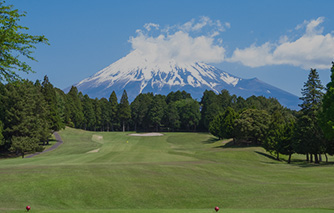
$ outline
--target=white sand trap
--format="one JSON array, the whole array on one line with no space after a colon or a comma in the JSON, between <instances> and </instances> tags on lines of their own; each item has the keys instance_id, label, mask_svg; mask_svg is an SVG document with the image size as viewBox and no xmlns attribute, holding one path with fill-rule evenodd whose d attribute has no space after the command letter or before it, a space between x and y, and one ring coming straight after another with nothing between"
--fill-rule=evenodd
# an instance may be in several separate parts
<instances>
[{"instance_id":1,"label":"white sand trap","mask_svg":"<svg viewBox=\"0 0 334 213\"><path fill-rule=\"evenodd\" d=\"M99 149L92 150L86 153L95 153L99 152L100 148L97 148Z\"/></svg>"},{"instance_id":2,"label":"white sand trap","mask_svg":"<svg viewBox=\"0 0 334 213\"><path fill-rule=\"evenodd\" d=\"M140 134L137 133L133 134L128 134L131 136L163 136L163 134L159 133L142 133Z\"/></svg>"},{"instance_id":3,"label":"white sand trap","mask_svg":"<svg viewBox=\"0 0 334 213\"><path fill-rule=\"evenodd\" d=\"M97 135L92 135L92 140L103 140L103 136Z\"/></svg>"}]
</instances>

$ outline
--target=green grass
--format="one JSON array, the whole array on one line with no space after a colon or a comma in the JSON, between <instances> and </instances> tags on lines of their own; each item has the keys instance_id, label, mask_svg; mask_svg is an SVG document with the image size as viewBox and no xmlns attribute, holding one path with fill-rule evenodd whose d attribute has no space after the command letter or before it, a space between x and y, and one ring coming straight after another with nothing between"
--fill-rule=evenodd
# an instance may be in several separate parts
<instances>
[{"instance_id":1,"label":"green grass","mask_svg":"<svg viewBox=\"0 0 334 213\"><path fill-rule=\"evenodd\" d=\"M24 212L25 205L30 205L33 209L29 212L55 212L59 213L86 212L131 212L136 213L149 212L176 213L180 212L205 213L215 212L213 208L218 205L222 212L232 213L275 212L279 213L324 212L334 212L334 164L315 165L302 162L305 156L293 156L294 161L291 165L273 160L261 147L248 147L240 148L231 146L223 141L218 141L208 134L198 133L168 133L160 137L134 137L124 133L90 132L68 128L60 133L65 142L58 149L27 159L16 158L0 160L0 212ZM97 153L86 153L98 149Z\"/></svg>"}]
</instances>

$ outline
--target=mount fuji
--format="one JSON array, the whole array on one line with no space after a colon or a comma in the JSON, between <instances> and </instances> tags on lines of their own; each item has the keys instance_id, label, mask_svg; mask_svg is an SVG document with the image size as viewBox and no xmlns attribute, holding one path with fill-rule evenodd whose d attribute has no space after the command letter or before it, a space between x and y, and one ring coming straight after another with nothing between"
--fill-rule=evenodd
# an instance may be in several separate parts
<instances>
[{"instance_id":1,"label":"mount fuji","mask_svg":"<svg viewBox=\"0 0 334 213\"><path fill-rule=\"evenodd\" d=\"M243 79L220 70L213 66L203 63L198 62L180 63L172 59L168 61L161 61L151 60L147 58L138 50L134 50L129 54L90 77L85 79L74 85L84 94L88 94L92 98L108 98L114 90L119 100L124 90L126 89L130 103L140 93L152 92L155 94L161 94L166 95L172 91L183 90L191 94L194 99L200 100L205 90L211 90L217 93L224 89L228 90L232 94L246 98L253 95L258 96L273 97L277 99L282 105L292 109L298 109L299 97L263 82L256 78L250 79Z\"/></svg>"}]
</instances>

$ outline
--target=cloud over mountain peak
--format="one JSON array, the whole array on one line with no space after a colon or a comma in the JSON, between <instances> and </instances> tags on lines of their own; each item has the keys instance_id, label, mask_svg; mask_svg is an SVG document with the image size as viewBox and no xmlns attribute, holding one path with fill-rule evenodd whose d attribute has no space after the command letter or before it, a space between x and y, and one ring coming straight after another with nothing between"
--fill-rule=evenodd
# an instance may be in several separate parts
<instances>
[{"instance_id":1,"label":"cloud over mountain peak","mask_svg":"<svg viewBox=\"0 0 334 213\"><path fill-rule=\"evenodd\" d=\"M222 24L219 20L214 21L207 17L201 17L198 22L194 19L181 25L168 26L164 28L160 29L160 25L152 23L145 24L143 29L136 30L137 35L133 37L130 37L129 41L132 45L132 49L139 52L153 63L159 64L174 60L178 63L192 63L196 62L213 63L218 63L223 61L225 57L225 50L222 44L222 40L216 38L217 36L226 29L230 27L229 23Z\"/></svg>"}]
</instances>

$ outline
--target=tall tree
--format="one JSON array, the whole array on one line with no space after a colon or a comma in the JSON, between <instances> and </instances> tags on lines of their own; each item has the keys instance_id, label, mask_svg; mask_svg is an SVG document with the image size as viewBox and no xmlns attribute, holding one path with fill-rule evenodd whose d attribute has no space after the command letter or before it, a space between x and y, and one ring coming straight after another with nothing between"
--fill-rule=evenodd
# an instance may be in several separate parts
<instances>
[{"instance_id":1,"label":"tall tree","mask_svg":"<svg viewBox=\"0 0 334 213\"><path fill-rule=\"evenodd\" d=\"M70 90L67 94L67 99L70 117L71 121L74 123L75 127L80 128L84 119L83 111L82 106L81 100L79 96L80 96L76 87L72 86Z\"/></svg>"},{"instance_id":2,"label":"tall tree","mask_svg":"<svg viewBox=\"0 0 334 213\"><path fill-rule=\"evenodd\" d=\"M334 154L334 62L332 62L331 73L331 81L327 84L326 91L326 92L323 98L322 112L320 114L320 124L326 138L326 152L332 155Z\"/></svg>"},{"instance_id":3,"label":"tall tree","mask_svg":"<svg viewBox=\"0 0 334 213\"><path fill-rule=\"evenodd\" d=\"M201 105L201 126L206 132L209 128L209 125L216 115L218 115L222 108L219 103L221 103L220 102L217 95L212 91L205 90L203 94L203 96L200 103ZM220 98L221 100L224 98Z\"/></svg>"},{"instance_id":4,"label":"tall tree","mask_svg":"<svg viewBox=\"0 0 334 213\"><path fill-rule=\"evenodd\" d=\"M43 80L41 90L45 100L47 104L48 110L48 118L50 130L53 132L55 131L59 131L62 127L63 125L57 107L57 99L55 90L53 86L49 81L48 77L46 75Z\"/></svg>"},{"instance_id":5,"label":"tall tree","mask_svg":"<svg viewBox=\"0 0 334 213\"><path fill-rule=\"evenodd\" d=\"M124 133L125 132L125 128L128 123L128 122L131 117L131 109L128 100L128 98L126 90L124 90L119 104L118 107L118 115L122 125L122 129Z\"/></svg>"},{"instance_id":6,"label":"tall tree","mask_svg":"<svg viewBox=\"0 0 334 213\"><path fill-rule=\"evenodd\" d=\"M300 104L302 116L300 118L297 123L298 132L303 132L308 133L303 135L299 134L299 141L301 144L297 147L309 147L309 154L314 155L315 163L319 163L318 154L324 153L324 140L323 133L319 125L318 119L318 115L321 105L323 94L323 87L320 80L316 69L311 69L307 79L302 90L302 97L300 98L303 102Z\"/></svg>"},{"instance_id":7,"label":"tall tree","mask_svg":"<svg viewBox=\"0 0 334 213\"><path fill-rule=\"evenodd\" d=\"M172 102L168 104L166 108L163 120L165 125L169 128L172 130L170 131L175 131L179 129L180 127L181 122L180 121L180 117L178 112L176 103L174 102Z\"/></svg>"},{"instance_id":8,"label":"tall tree","mask_svg":"<svg viewBox=\"0 0 334 213\"><path fill-rule=\"evenodd\" d=\"M6 84L6 102L5 119L4 127L5 125L4 135L7 141L11 141L11 150L19 152L22 154L26 151L37 151L38 145L40 141L46 141L50 134L47 117L47 108L45 108L46 103L39 89L31 82L27 81L17 82L14 84ZM28 146L23 146L22 143L34 143ZM30 137L29 141L25 140ZM29 148L33 147L33 149Z\"/></svg>"},{"instance_id":9,"label":"tall tree","mask_svg":"<svg viewBox=\"0 0 334 213\"><path fill-rule=\"evenodd\" d=\"M113 91L110 96L109 98L110 106L110 116L111 130L114 131L115 124L116 126L118 123L119 118L117 117L118 113L118 102L117 97L115 91Z\"/></svg>"},{"instance_id":10,"label":"tall tree","mask_svg":"<svg viewBox=\"0 0 334 213\"><path fill-rule=\"evenodd\" d=\"M94 131L102 129L101 128L101 121L102 113L100 103L98 99L98 98L93 99L95 100L91 100L93 101L93 105L95 114L95 120Z\"/></svg>"},{"instance_id":11,"label":"tall tree","mask_svg":"<svg viewBox=\"0 0 334 213\"><path fill-rule=\"evenodd\" d=\"M247 109L240 114L239 118L235 120L235 129L236 139L238 140L242 140L254 143L255 144L261 144L265 138L268 128L270 121L270 116L265 110L251 109Z\"/></svg>"},{"instance_id":12,"label":"tall tree","mask_svg":"<svg viewBox=\"0 0 334 213\"><path fill-rule=\"evenodd\" d=\"M209 129L210 133L216 136L220 139L233 138L235 137L234 132L234 123L236 118L237 120L237 114L232 107L227 107L225 111L216 116L210 124L210 128Z\"/></svg>"},{"instance_id":13,"label":"tall tree","mask_svg":"<svg viewBox=\"0 0 334 213\"><path fill-rule=\"evenodd\" d=\"M199 123L201 116L199 108L199 103L195 100L191 98L187 98L189 99L178 100L180 101L175 102L180 118L181 124L181 128L188 131L191 130L196 131L196 129Z\"/></svg>"},{"instance_id":14,"label":"tall tree","mask_svg":"<svg viewBox=\"0 0 334 213\"><path fill-rule=\"evenodd\" d=\"M161 124L164 113L166 106L165 97L161 95L155 95L149 107L148 112L148 117L150 121L153 125L155 127L155 131L159 131L159 128Z\"/></svg>"},{"instance_id":15,"label":"tall tree","mask_svg":"<svg viewBox=\"0 0 334 213\"><path fill-rule=\"evenodd\" d=\"M282 141L284 140L285 134L285 121L281 111L277 110L271 116L271 121L269 125L268 132L264 140L263 141L262 145L268 152L277 154L276 155L276 159L280 161L279 155L281 152Z\"/></svg>"},{"instance_id":16,"label":"tall tree","mask_svg":"<svg viewBox=\"0 0 334 213\"><path fill-rule=\"evenodd\" d=\"M149 120L148 117L149 105L150 107L153 97L153 93L148 93L146 94L140 93L134 100L131 104L131 117L133 121L135 131L137 131L139 129L144 129L144 130L148 129Z\"/></svg>"},{"instance_id":17,"label":"tall tree","mask_svg":"<svg viewBox=\"0 0 334 213\"><path fill-rule=\"evenodd\" d=\"M20 19L25 16L25 13L21 13L11 5L6 6L5 1L1 0L0 3L0 56L0 81L4 80L9 82L15 80L20 79L19 74L18 76L17 71L27 72L25 73L33 72L31 68L25 61L21 61L19 56L23 56L31 60L36 60L32 55L35 44L42 43L48 44L48 40L43 36L39 36L29 35L23 31L30 29L19 24Z\"/></svg>"},{"instance_id":18,"label":"tall tree","mask_svg":"<svg viewBox=\"0 0 334 213\"><path fill-rule=\"evenodd\" d=\"M93 101L91 100L87 94L85 95L84 95L82 103L83 109L84 118L82 126L83 129L94 130L95 122L96 124L96 119L94 111Z\"/></svg>"},{"instance_id":19,"label":"tall tree","mask_svg":"<svg viewBox=\"0 0 334 213\"><path fill-rule=\"evenodd\" d=\"M110 117L111 111L111 104L106 98L102 98L98 101L100 102L101 112L101 125L102 131L109 131L110 129L110 121L111 115Z\"/></svg>"}]
</instances>

